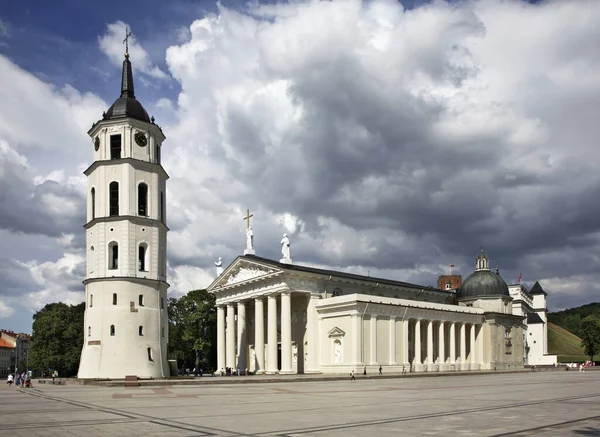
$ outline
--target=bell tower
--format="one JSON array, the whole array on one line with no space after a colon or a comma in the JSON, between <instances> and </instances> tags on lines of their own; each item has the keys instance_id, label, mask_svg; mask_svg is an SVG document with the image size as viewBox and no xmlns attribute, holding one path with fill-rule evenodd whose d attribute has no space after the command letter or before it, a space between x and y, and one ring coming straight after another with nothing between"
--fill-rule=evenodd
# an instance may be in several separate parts
<instances>
[{"instance_id":1,"label":"bell tower","mask_svg":"<svg viewBox=\"0 0 600 437\"><path fill-rule=\"evenodd\" d=\"M124 378L127 374L145 378L169 376L167 357L168 328L166 266L167 229L166 222L166 182L168 176L161 164L161 148L166 136L135 97L132 66L127 51L123 63L120 96L88 132L92 140L94 163L84 172L88 181L87 196L86 255L84 341L78 374L79 378Z\"/></svg>"}]
</instances>

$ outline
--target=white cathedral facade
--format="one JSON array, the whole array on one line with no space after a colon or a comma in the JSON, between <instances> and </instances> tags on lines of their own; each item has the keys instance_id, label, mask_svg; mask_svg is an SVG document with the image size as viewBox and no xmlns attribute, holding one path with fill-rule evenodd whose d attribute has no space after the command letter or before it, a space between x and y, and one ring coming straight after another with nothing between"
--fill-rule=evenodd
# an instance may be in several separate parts
<instances>
[{"instance_id":1,"label":"white cathedral facade","mask_svg":"<svg viewBox=\"0 0 600 437\"><path fill-rule=\"evenodd\" d=\"M457 290L444 290L396 281L292 264L289 255L279 262L252 255L239 256L223 271L207 289L216 296L217 316L217 361L218 371L227 367L258 374L268 374L377 372L380 366L387 372L423 372L520 369L526 364L555 364L556 356L547 356L546 313L545 292L533 294L522 288L520 297L537 304L525 307L520 298L512 297L508 286L499 274L489 271L489 257L482 251L475 260L476 269Z\"/></svg>"},{"instance_id":2,"label":"white cathedral facade","mask_svg":"<svg viewBox=\"0 0 600 437\"><path fill-rule=\"evenodd\" d=\"M85 285L84 341L78 374L78 378L124 378L127 374L145 378L169 376L167 357L168 328L166 266L167 229L166 222L166 181L169 177L161 165L161 149L165 136L134 95L133 76L131 64L126 52L122 73L121 95L88 133L92 139L94 163L84 172L88 179L87 199L86 247L87 259Z\"/></svg>"}]
</instances>

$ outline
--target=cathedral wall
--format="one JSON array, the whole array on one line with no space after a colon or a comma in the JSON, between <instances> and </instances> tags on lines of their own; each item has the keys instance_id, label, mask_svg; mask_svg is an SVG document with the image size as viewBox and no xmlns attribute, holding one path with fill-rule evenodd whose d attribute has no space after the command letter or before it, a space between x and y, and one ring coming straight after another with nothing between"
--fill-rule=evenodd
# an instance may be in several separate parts
<instances>
[{"instance_id":1,"label":"cathedral wall","mask_svg":"<svg viewBox=\"0 0 600 437\"><path fill-rule=\"evenodd\" d=\"M390 318L388 317L378 316L377 320L376 351L376 360L377 364L383 364L385 365L390 363Z\"/></svg>"},{"instance_id":2,"label":"cathedral wall","mask_svg":"<svg viewBox=\"0 0 600 437\"><path fill-rule=\"evenodd\" d=\"M340 314L339 316L327 317L321 319L321 327L319 336L320 344L320 365L327 368L327 372L332 372L336 366L342 369L342 366L349 366L352 362L353 341L352 336L351 316L347 314Z\"/></svg>"}]
</instances>

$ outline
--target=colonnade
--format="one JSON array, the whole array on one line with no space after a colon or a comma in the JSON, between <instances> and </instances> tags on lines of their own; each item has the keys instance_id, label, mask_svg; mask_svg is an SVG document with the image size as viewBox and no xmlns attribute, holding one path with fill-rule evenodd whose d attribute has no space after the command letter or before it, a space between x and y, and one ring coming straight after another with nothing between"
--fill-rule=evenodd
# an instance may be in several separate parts
<instances>
[{"instance_id":1,"label":"colonnade","mask_svg":"<svg viewBox=\"0 0 600 437\"><path fill-rule=\"evenodd\" d=\"M250 300L240 300L217 306L217 365L219 370L226 367L243 371L254 368L256 373L293 373L292 362L292 312L291 303L292 293L289 289L282 291L254 298L254 332L249 334L246 321L246 307ZM307 329L309 336L314 335L314 313L310 308L315 305L311 296L308 303L309 307ZM248 362L248 345L253 343L254 351L254 363ZM267 303L267 328L265 344L265 299ZM281 349L281 370L278 361L279 342ZM280 339L278 339L278 316L280 317ZM280 310L278 314L278 297L280 301Z\"/></svg>"},{"instance_id":2,"label":"colonnade","mask_svg":"<svg viewBox=\"0 0 600 437\"><path fill-rule=\"evenodd\" d=\"M452 321L439 321L423 319L414 319L414 337L413 341L414 347L414 355L411 363L415 371L449 370L453 369L460 370L478 369L483 363L484 357L483 350L484 346L483 341L482 324L463 323ZM437 341L437 351L434 351L434 336ZM422 330L426 331L423 343L421 338ZM426 349L422 351L422 342Z\"/></svg>"}]
</instances>

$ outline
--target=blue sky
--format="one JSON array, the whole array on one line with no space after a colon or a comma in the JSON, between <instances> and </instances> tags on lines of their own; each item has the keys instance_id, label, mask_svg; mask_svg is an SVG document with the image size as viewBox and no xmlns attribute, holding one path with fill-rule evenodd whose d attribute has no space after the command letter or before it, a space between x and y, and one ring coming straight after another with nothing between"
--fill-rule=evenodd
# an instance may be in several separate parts
<instances>
[{"instance_id":1,"label":"blue sky","mask_svg":"<svg viewBox=\"0 0 600 437\"><path fill-rule=\"evenodd\" d=\"M567 308L600 299L599 272L600 234L595 201L600 195L598 125L593 117L600 110L599 59L600 21L600 2L518 1L483 0L451 6L443 2L404 2L405 11L391 0L280 3L270 9L240 2L184 1L104 1L58 0L53 2L0 0L0 202L11 206L0 211L0 327L28 332L33 312L52 301L80 302L83 298L85 179L82 175L92 156L87 130L119 95L121 36L109 30L121 21L130 24L138 48L148 56L145 68L132 56L137 97L167 134L163 163L168 173L169 243L169 280L173 297L208 284L214 277L213 261L222 256L225 265L242 252L245 238L241 218L247 207L254 211L258 255L278 259L282 231L291 235L295 262L430 285L453 263L465 278L473 271L473 258L483 244L509 284L522 272L527 286L539 279L548 293L550 309Z\"/></svg>"}]
</instances>

